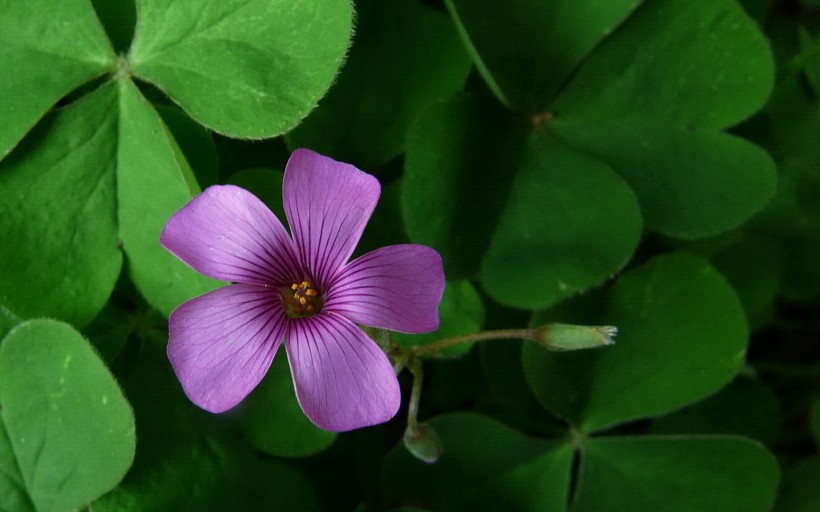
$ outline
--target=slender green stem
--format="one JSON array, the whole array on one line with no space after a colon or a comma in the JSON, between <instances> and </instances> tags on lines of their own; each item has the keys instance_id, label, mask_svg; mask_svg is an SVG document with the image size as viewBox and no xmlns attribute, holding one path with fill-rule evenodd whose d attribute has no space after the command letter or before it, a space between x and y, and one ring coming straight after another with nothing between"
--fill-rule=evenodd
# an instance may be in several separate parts
<instances>
[{"instance_id":1,"label":"slender green stem","mask_svg":"<svg viewBox=\"0 0 820 512\"><path fill-rule=\"evenodd\" d=\"M421 359L411 358L406 366L414 377L407 413L407 425L403 437L403 444L413 456L426 463L433 463L440 459L442 451L442 442L434 428L427 424L418 422L417 418L423 381L423 367Z\"/></svg>"},{"instance_id":2,"label":"slender green stem","mask_svg":"<svg viewBox=\"0 0 820 512\"><path fill-rule=\"evenodd\" d=\"M437 353L444 349L461 344L491 340L508 339L535 339L536 330L532 329L506 329L487 331L466 335L443 339L429 344L413 347L412 349L414 356L423 356Z\"/></svg>"},{"instance_id":3,"label":"slender green stem","mask_svg":"<svg viewBox=\"0 0 820 512\"><path fill-rule=\"evenodd\" d=\"M400 374L403 369L405 368L406 364L406 360L395 360L397 361L393 361L393 368L394 372L396 375Z\"/></svg>"},{"instance_id":4,"label":"slender green stem","mask_svg":"<svg viewBox=\"0 0 820 512\"><path fill-rule=\"evenodd\" d=\"M415 429L417 425L417 419L419 404L422 388L424 375L422 362L417 359L413 359L408 365L408 369L414 376L408 407L408 418L407 420L408 428Z\"/></svg>"}]
</instances>

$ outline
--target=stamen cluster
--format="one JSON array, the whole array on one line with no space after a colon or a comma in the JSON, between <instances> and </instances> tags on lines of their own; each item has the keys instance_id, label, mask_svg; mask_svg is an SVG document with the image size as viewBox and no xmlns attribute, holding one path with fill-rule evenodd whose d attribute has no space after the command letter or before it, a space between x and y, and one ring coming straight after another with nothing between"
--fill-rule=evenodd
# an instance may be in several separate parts
<instances>
[{"instance_id":1,"label":"stamen cluster","mask_svg":"<svg viewBox=\"0 0 820 512\"><path fill-rule=\"evenodd\" d=\"M312 316L321 311L322 301L317 291L310 282L305 280L300 283L293 283L288 291L283 292L283 298L286 309L286 314L292 318L302 318Z\"/></svg>"}]
</instances>

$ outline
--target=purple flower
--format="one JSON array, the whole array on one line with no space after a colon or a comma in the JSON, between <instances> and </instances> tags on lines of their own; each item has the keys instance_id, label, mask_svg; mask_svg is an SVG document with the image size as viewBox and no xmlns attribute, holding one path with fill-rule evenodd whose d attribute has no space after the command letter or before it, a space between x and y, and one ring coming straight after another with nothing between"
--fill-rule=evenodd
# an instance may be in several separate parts
<instances>
[{"instance_id":1,"label":"purple flower","mask_svg":"<svg viewBox=\"0 0 820 512\"><path fill-rule=\"evenodd\" d=\"M269 368L283 339L298 400L305 414L318 426L329 431L344 431L384 422L395 416L400 404L400 389L388 357L356 324L412 333L430 332L438 327L438 306L443 292L444 278L440 255L430 247L407 244L380 248L348 262L378 199L381 187L375 178L353 167L301 148L292 154L285 171L283 186L284 207L293 236L289 236L281 222L260 200L238 186L211 186L170 218L160 238L163 246L201 274L234 283L182 304L170 315L168 356L189 399L210 412L222 412L236 405L256 387Z\"/></svg>"}]
</instances>

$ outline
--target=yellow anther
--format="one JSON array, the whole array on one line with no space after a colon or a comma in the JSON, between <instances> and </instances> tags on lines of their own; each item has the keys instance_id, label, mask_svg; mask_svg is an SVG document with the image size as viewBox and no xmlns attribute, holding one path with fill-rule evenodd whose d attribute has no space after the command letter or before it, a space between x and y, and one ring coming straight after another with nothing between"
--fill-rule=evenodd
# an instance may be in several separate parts
<instances>
[{"instance_id":1,"label":"yellow anther","mask_svg":"<svg viewBox=\"0 0 820 512\"><path fill-rule=\"evenodd\" d=\"M282 290L284 302L286 306L286 313L293 318L301 318L312 315L321 311L324 301L321 294L314 287L310 281L304 280L299 283L292 282L289 293L286 288Z\"/></svg>"}]
</instances>

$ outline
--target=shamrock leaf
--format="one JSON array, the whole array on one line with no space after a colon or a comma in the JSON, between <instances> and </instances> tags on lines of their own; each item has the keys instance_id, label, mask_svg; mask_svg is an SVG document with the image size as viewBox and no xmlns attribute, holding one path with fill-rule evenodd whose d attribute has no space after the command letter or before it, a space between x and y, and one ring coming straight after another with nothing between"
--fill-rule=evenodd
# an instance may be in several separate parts
<instances>
[{"instance_id":1,"label":"shamrock leaf","mask_svg":"<svg viewBox=\"0 0 820 512\"><path fill-rule=\"evenodd\" d=\"M129 54L117 60L89 2L82 0L59 2L38 1L21 4L12 1L13 11L0 22L0 36L14 39L0 50L0 68L25 70L1 79L0 110L13 112L0 132L0 155L9 150L58 99L94 77L109 71L108 79L77 92L75 101L48 114L11 154L0 162L0 225L12 250L0 253L0 304L19 317L53 316L82 327L104 307L125 259L131 277L150 304L166 314L185 300L215 288L219 283L199 276L159 248L159 234L168 217L200 190L193 172L169 129L132 79L149 81L162 89L196 119L215 130L235 136L259 137L276 135L296 124L326 91L341 61L350 32L350 4L328 1L294 4L278 1L187 1L170 3L147 0L138 2L136 36ZM193 159L199 165L208 165L207 159ZM6 26L12 19L28 21ZM19 103L29 110L13 111ZM56 26L54 19L70 20ZM214 171L202 168L201 176Z\"/></svg>"}]
</instances>

